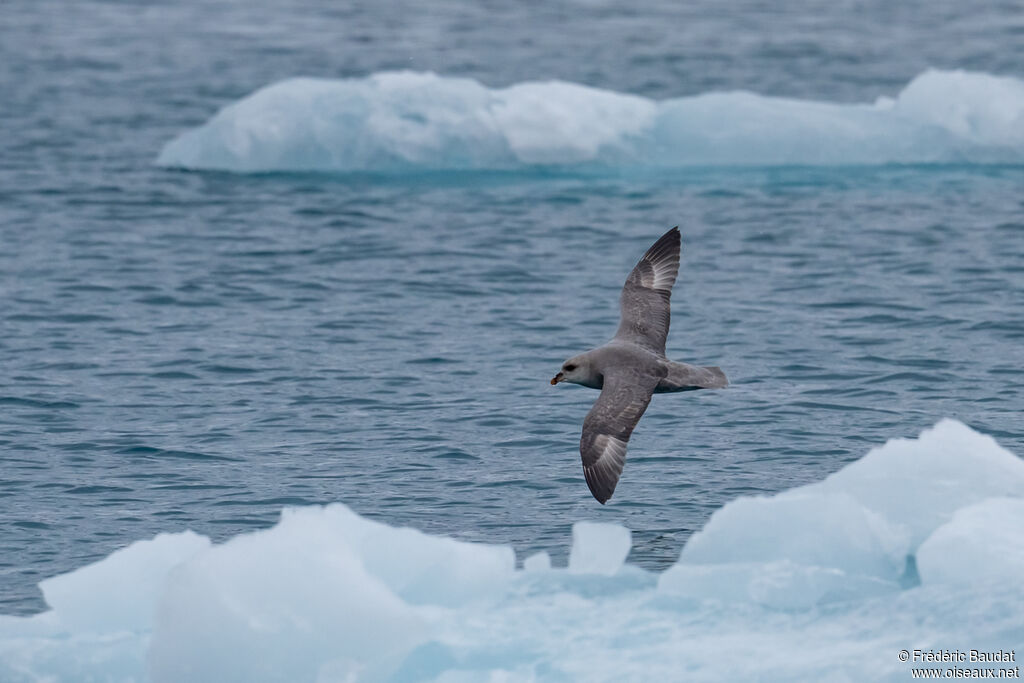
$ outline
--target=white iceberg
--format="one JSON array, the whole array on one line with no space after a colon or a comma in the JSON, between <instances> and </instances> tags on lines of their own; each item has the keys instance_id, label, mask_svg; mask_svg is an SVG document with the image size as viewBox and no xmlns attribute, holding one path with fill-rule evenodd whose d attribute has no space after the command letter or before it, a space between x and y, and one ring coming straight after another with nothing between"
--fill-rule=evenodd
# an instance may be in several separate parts
<instances>
[{"instance_id":1,"label":"white iceberg","mask_svg":"<svg viewBox=\"0 0 1024 683\"><path fill-rule=\"evenodd\" d=\"M680 561L659 578L660 589L685 595L750 600L774 607L800 607L832 599L847 599L857 593L872 594L896 591L917 580L916 554L923 541L952 520L955 511L977 502L1007 496L1024 496L1024 467L1021 460L998 446L994 440L952 420L944 420L916 440L894 439L820 482L792 489L771 497L744 497L715 512L706 526L691 538L682 551Z\"/></svg>"},{"instance_id":2,"label":"white iceberg","mask_svg":"<svg viewBox=\"0 0 1024 683\"><path fill-rule=\"evenodd\" d=\"M158 156L157 165L179 168L253 172L399 173L464 170L562 170L597 172L712 166L845 165L988 163L1024 163L1024 79L981 73L929 70L916 77L894 98L879 98L874 104L844 104L765 96L747 92L719 92L659 101L561 81L527 82L493 90L471 79L413 72L385 72L358 79L293 78L270 85L226 106L204 124L169 141Z\"/></svg>"},{"instance_id":3,"label":"white iceberg","mask_svg":"<svg viewBox=\"0 0 1024 683\"><path fill-rule=\"evenodd\" d=\"M683 547L678 563L659 576L625 564L631 533L613 524L577 523L568 568L552 568L547 554L534 555L518 570L510 547L459 542L367 520L340 504L285 510L277 526L214 544L188 531L134 544L88 567L42 582L50 611L31 617L0 617L0 681L47 681L275 681L584 681L641 680L906 681L916 664L899 659L900 650L1014 650L1024 641L1024 461L958 422L945 420L915 440L893 440L821 482L766 497L742 497L726 505Z\"/></svg>"},{"instance_id":4,"label":"white iceberg","mask_svg":"<svg viewBox=\"0 0 1024 683\"><path fill-rule=\"evenodd\" d=\"M578 574L596 574L611 576L617 573L623 565L631 549L631 532L620 525L583 521L573 525L573 540L568 563L568 572Z\"/></svg>"}]
</instances>

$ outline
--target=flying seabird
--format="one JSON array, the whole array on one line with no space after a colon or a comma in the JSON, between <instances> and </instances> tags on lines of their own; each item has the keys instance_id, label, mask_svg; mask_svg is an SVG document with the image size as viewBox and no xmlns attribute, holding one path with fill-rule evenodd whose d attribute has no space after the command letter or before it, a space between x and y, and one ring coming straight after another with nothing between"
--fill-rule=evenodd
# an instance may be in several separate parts
<instances>
[{"instance_id":1,"label":"flying seabird","mask_svg":"<svg viewBox=\"0 0 1024 683\"><path fill-rule=\"evenodd\" d=\"M665 355L665 347L670 321L670 295L680 264L680 233L677 227L667 232L648 250L628 276L620 297L621 321L614 338L604 345L568 359L550 383L570 382L602 391L583 423L580 450L585 478L594 497L603 505L612 495L624 466L628 440L634 428L646 409L654 393L723 388L729 383L720 367L700 367L668 360Z\"/></svg>"}]
</instances>

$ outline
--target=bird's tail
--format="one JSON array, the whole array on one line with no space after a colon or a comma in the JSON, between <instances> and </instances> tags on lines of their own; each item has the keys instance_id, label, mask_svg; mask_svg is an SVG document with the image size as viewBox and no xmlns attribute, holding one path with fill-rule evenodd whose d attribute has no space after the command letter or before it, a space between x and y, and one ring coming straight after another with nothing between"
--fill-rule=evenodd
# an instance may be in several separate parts
<instances>
[{"instance_id":1,"label":"bird's tail","mask_svg":"<svg viewBox=\"0 0 1024 683\"><path fill-rule=\"evenodd\" d=\"M679 362L667 361L668 373L666 377L662 378L656 388L655 393L675 392L702 389L717 389L726 387L728 383L725 373L717 366L700 367Z\"/></svg>"}]
</instances>

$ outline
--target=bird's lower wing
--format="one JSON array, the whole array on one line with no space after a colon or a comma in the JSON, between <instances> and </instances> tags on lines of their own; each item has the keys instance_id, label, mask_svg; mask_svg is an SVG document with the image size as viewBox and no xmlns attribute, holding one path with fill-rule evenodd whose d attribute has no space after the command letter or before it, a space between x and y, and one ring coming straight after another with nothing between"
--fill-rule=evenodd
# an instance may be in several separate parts
<instances>
[{"instance_id":1,"label":"bird's lower wing","mask_svg":"<svg viewBox=\"0 0 1024 683\"><path fill-rule=\"evenodd\" d=\"M613 372L605 372L602 393L584 420L580 446L584 474L589 488L596 499L603 504L612 496L624 466L628 441L634 428L648 406L654 389L661 378L652 372L630 369L620 369Z\"/></svg>"}]
</instances>

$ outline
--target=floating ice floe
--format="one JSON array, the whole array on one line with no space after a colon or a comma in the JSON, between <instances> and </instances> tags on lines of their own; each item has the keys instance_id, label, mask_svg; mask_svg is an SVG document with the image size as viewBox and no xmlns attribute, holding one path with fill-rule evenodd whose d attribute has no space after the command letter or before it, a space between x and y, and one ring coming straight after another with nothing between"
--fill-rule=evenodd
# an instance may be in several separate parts
<instances>
[{"instance_id":1,"label":"floating ice floe","mask_svg":"<svg viewBox=\"0 0 1024 683\"><path fill-rule=\"evenodd\" d=\"M240 172L360 172L393 174L462 170L561 170L595 172L711 166L843 165L1024 163L1024 79L981 73L929 70L916 77L894 98L880 98L873 104L843 104L767 96L746 92L716 92L661 101L560 81L527 82L495 90L470 79L415 72L385 72L358 79L294 78L269 85L223 108L208 122L177 137L161 150L158 166Z\"/></svg>"},{"instance_id":2,"label":"floating ice floe","mask_svg":"<svg viewBox=\"0 0 1024 683\"><path fill-rule=\"evenodd\" d=\"M926 662L901 662L900 651L1018 651L1024 657L1024 462L958 421L944 420L915 440L893 440L820 482L769 496L739 498L723 507L686 543L676 564L659 576L623 563L630 549L630 532L614 524L576 524L568 568L552 568L548 555L539 552L517 569L511 547L466 543L367 520L342 505L286 509L278 525L217 544L190 532L163 535L124 548L99 562L40 584L51 611L31 617L0 617L0 681L309 682L356 681L603 681L636 680L905 681Z\"/></svg>"}]
</instances>

